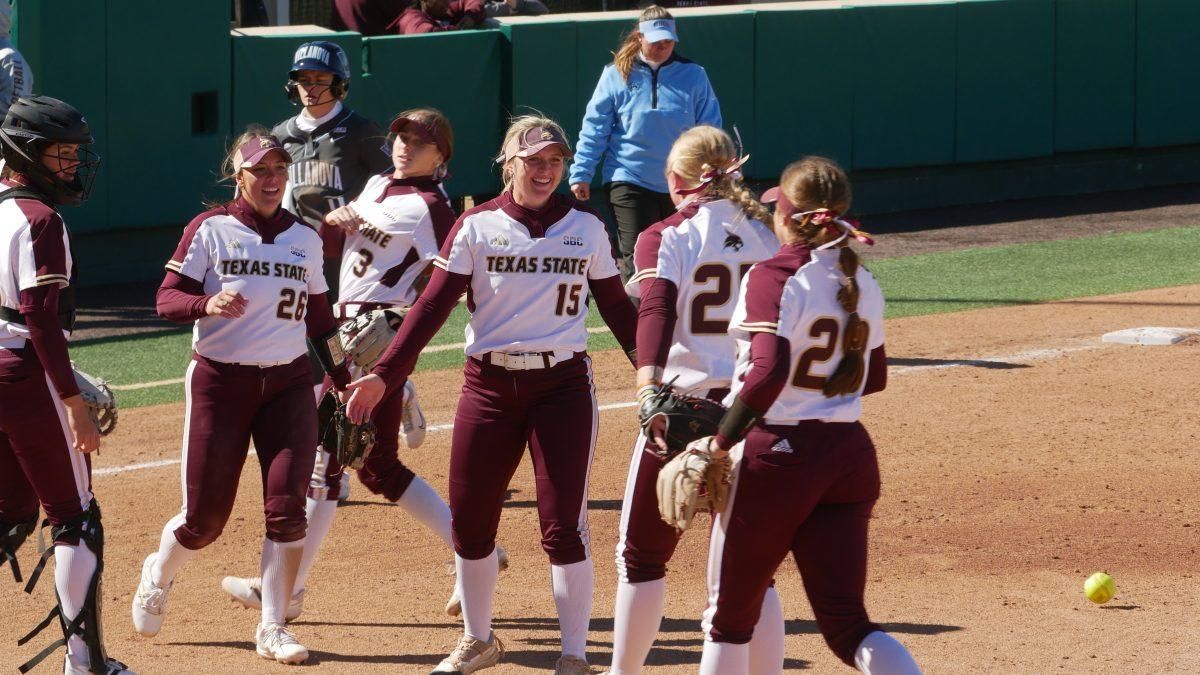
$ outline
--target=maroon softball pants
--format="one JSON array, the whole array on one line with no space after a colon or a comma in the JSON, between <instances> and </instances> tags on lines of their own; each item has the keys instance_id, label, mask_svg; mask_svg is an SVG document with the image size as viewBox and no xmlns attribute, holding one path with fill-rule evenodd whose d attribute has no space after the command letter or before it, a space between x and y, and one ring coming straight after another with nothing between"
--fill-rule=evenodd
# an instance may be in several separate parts
<instances>
[{"instance_id":1,"label":"maroon softball pants","mask_svg":"<svg viewBox=\"0 0 1200 675\"><path fill-rule=\"evenodd\" d=\"M311 367L306 354L285 365L266 367L226 364L195 355L185 377L186 409L182 463L184 482L184 523L173 532L182 546L194 550L207 546L220 535L232 511L242 468L247 456L249 442L253 440L262 473L266 536L276 542L292 542L306 536L305 496L315 459L316 437L316 409L311 381Z\"/></svg>"},{"instance_id":2,"label":"maroon softball pants","mask_svg":"<svg viewBox=\"0 0 1200 675\"><path fill-rule=\"evenodd\" d=\"M779 565L790 551L799 570L817 622L827 644L846 664L853 665L854 651L865 636L880 628L870 622L864 603L868 550L868 523L881 486L875 447L861 423L825 423L807 420L796 426L756 426L744 439L732 501L714 522L708 569L709 604L705 612L705 628L710 640L744 645L750 641L766 591Z\"/></svg>"},{"instance_id":3,"label":"maroon softball pants","mask_svg":"<svg viewBox=\"0 0 1200 675\"><path fill-rule=\"evenodd\" d=\"M67 425L65 408L49 380L32 346L17 350L0 349L0 523L13 524L36 517L39 503L52 525L60 525L81 517L93 498L90 479L90 457L72 448L72 436ZM61 544L75 544L79 542L62 540Z\"/></svg>"},{"instance_id":4,"label":"maroon softball pants","mask_svg":"<svg viewBox=\"0 0 1200 675\"><path fill-rule=\"evenodd\" d=\"M465 365L465 380L455 417L450 462L449 501L456 554L467 560L482 559L493 551L501 512L509 483L528 445L535 475L536 498L543 548L554 565L568 565L589 558L587 489L597 430L597 410L590 357L580 353L548 369L511 371L470 357Z\"/></svg>"}]
</instances>

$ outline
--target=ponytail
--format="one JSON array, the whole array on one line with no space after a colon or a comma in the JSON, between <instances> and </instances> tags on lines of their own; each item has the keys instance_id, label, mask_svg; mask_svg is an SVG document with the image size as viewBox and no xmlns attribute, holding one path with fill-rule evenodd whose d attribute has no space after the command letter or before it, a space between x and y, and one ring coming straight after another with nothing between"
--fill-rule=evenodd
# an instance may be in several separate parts
<instances>
[{"instance_id":1,"label":"ponytail","mask_svg":"<svg viewBox=\"0 0 1200 675\"><path fill-rule=\"evenodd\" d=\"M859 256L850 246L843 245L839 253L838 266L844 277L837 293L838 303L848 316L845 326L842 341L843 355L833 374L827 379L822 391L826 397L851 394L857 392L861 386L865 375L865 352L869 334L869 325L860 318L857 311L860 291L856 277L859 264Z\"/></svg>"}]
</instances>

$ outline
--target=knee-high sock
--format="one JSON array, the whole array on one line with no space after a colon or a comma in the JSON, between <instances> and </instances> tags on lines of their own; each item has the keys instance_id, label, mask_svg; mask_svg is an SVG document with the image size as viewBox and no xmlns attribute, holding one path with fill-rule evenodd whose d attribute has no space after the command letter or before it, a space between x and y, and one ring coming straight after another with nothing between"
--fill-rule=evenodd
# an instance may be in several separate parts
<instances>
[{"instance_id":1,"label":"knee-high sock","mask_svg":"<svg viewBox=\"0 0 1200 675\"><path fill-rule=\"evenodd\" d=\"M315 562L320 546L330 530L336 516L337 502L325 499L319 500L309 498L306 502L307 527L303 550L292 594L300 593L305 587L307 578Z\"/></svg>"},{"instance_id":2,"label":"knee-high sock","mask_svg":"<svg viewBox=\"0 0 1200 675\"><path fill-rule=\"evenodd\" d=\"M665 600L665 579L659 579L637 583L618 582L614 615L614 639L611 671L613 675L635 675L641 671L661 625Z\"/></svg>"},{"instance_id":3,"label":"knee-high sock","mask_svg":"<svg viewBox=\"0 0 1200 675\"><path fill-rule=\"evenodd\" d=\"M447 505L436 491L419 477L414 477L397 502L400 507L415 518L419 522L442 538L448 548L454 549L451 531L451 513Z\"/></svg>"},{"instance_id":4,"label":"knee-high sock","mask_svg":"<svg viewBox=\"0 0 1200 675\"><path fill-rule=\"evenodd\" d=\"M921 675L921 670L907 649L899 642L885 632L875 631L866 636L855 651L855 664L860 671L868 675Z\"/></svg>"},{"instance_id":5,"label":"knee-high sock","mask_svg":"<svg viewBox=\"0 0 1200 675\"><path fill-rule=\"evenodd\" d=\"M559 619L563 654L586 658L586 643L592 605L594 582L594 565L590 557L585 560L567 565L551 565L553 595Z\"/></svg>"},{"instance_id":6,"label":"knee-high sock","mask_svg":"<svg viewBox=\"0 0 1200 675\"><path fill-rule=\"evenodd\" d=\"M775 588L771 586L767 590L753 635L749 645L749 662L750 672L756 675L775 675L783 672L785 630L782 605Z\"/></svg>"},{"instance_id":7,"label":"knee-high sock","mask_svg":"<svg viewBox=\"0 0 1200 675\"><path fill-rule=\"evenodd\" d=\"M304 546L304 539L285 543L277 542L264 538L261 566L262 586L262 623L286 623L286 612L296 579Z\"/></svg>"},{"instance_id":8,"label":"knee-high sock","mask_svg":"<svg viewBox=\"0 0 1200 675\"><path fill-rule=\"evenodd\" d=\"M197 552L183 546L176 538L174 532L185 523L185 516L181 513L170 519L164 527L160 539L160 545L151 573L152 581L158 586L164 588L171 583L181 568L195 556Z\"/></svg>"},{"instance_id":9,"label":"knee-high sock","mask_svg":"<svg viewBox=\"0 0 1200 675\"><path fill-rule=\"evenodd\" d=\"M749 666L749 644L720 643L706 640L703 647L699 675L746 675L750 673Z\"/></svg>"},{"instance_id":10,"label":"knee-high sock","mask_svg":"<svg viewBox=\"0 0 1200 675\"><path fill-rule=\"evenodd\" d=\"M68 622L77 617L84 607L89 586L97 566L97 557L83 542L77 545L55 545L55 585L62 611ZM67 642L68 658L77 666L85 669L91 664L86 645L80 636L74 635Z\"/></svg>"},{"instance_id":11,"label":"knee-high sock","mask_svg":"<svg viewBox=\"0 0 1200 675\"><path fill-rule=\"evenodd\" d=\"M456 553L455 558L458 588L461 600L465 634L480 640L489 640L491 636L491 628L494 594L499 572L497 553L494 549L488 556L477 560L466 560Z\"/></svg>"}]
</instances>

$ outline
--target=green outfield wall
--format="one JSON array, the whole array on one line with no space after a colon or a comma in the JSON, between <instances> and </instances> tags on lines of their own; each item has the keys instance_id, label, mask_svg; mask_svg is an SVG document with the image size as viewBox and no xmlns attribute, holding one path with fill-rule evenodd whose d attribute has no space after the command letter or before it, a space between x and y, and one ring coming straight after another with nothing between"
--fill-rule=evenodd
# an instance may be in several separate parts
<instances>
[{"instance_id":1,"label":"green outfield wall","mask_svg":"<svg viewBox=\"0 0 1200 675\"><path fill-rule=\"evenodd\" d=\"M876 212L1200 181L1200 42L1193 37L1200 20L1198 0L846 0L678 10L679 53L705 66L717 92L727 129L736 125L752 156L747 175L768 182L789 162L807 153L832 156L853 172L859 212ZM430 105L445 111L455 127L456 145L448 189L452 195L487 195L499 188L494 162L507 116L536 109L560 120L573 140L599 75L638 13L567 14L505 20L500 29L435 35L364 38L357 34L281 29L229 31L228 5L218 2L181 3L152 0L17 0L15 38L35 72L37 91L67 99L86 112L104 161L92 200L66 214L79 242L88 284L157 277L171 239L206 200L229 194L214 178L229 138L250 123L272 124L295 113L282 88L294 47L311 39L331 39L347 49L354 73L348 104L383 124L403 108ZM61 41L75 35L103 36L82 55Z\"/></svg>"}]
</instances>

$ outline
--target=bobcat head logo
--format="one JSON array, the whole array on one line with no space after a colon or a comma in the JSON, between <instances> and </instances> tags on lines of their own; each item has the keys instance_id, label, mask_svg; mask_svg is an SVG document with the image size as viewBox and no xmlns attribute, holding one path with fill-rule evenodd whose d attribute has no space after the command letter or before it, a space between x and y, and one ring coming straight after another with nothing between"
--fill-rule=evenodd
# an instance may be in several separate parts
<instances>
[{"instance_id":1,"label":"bobcat head logo","mask_svg":"<svg viewBox=\"0 0 1200 675\"><path fill-rule=\"evenodd\" d=\"M740 251L744 244L743 240L735 234L729 234L724 241L724 248L732 248L735 252Z\"/></svg>"}]
</instances>

